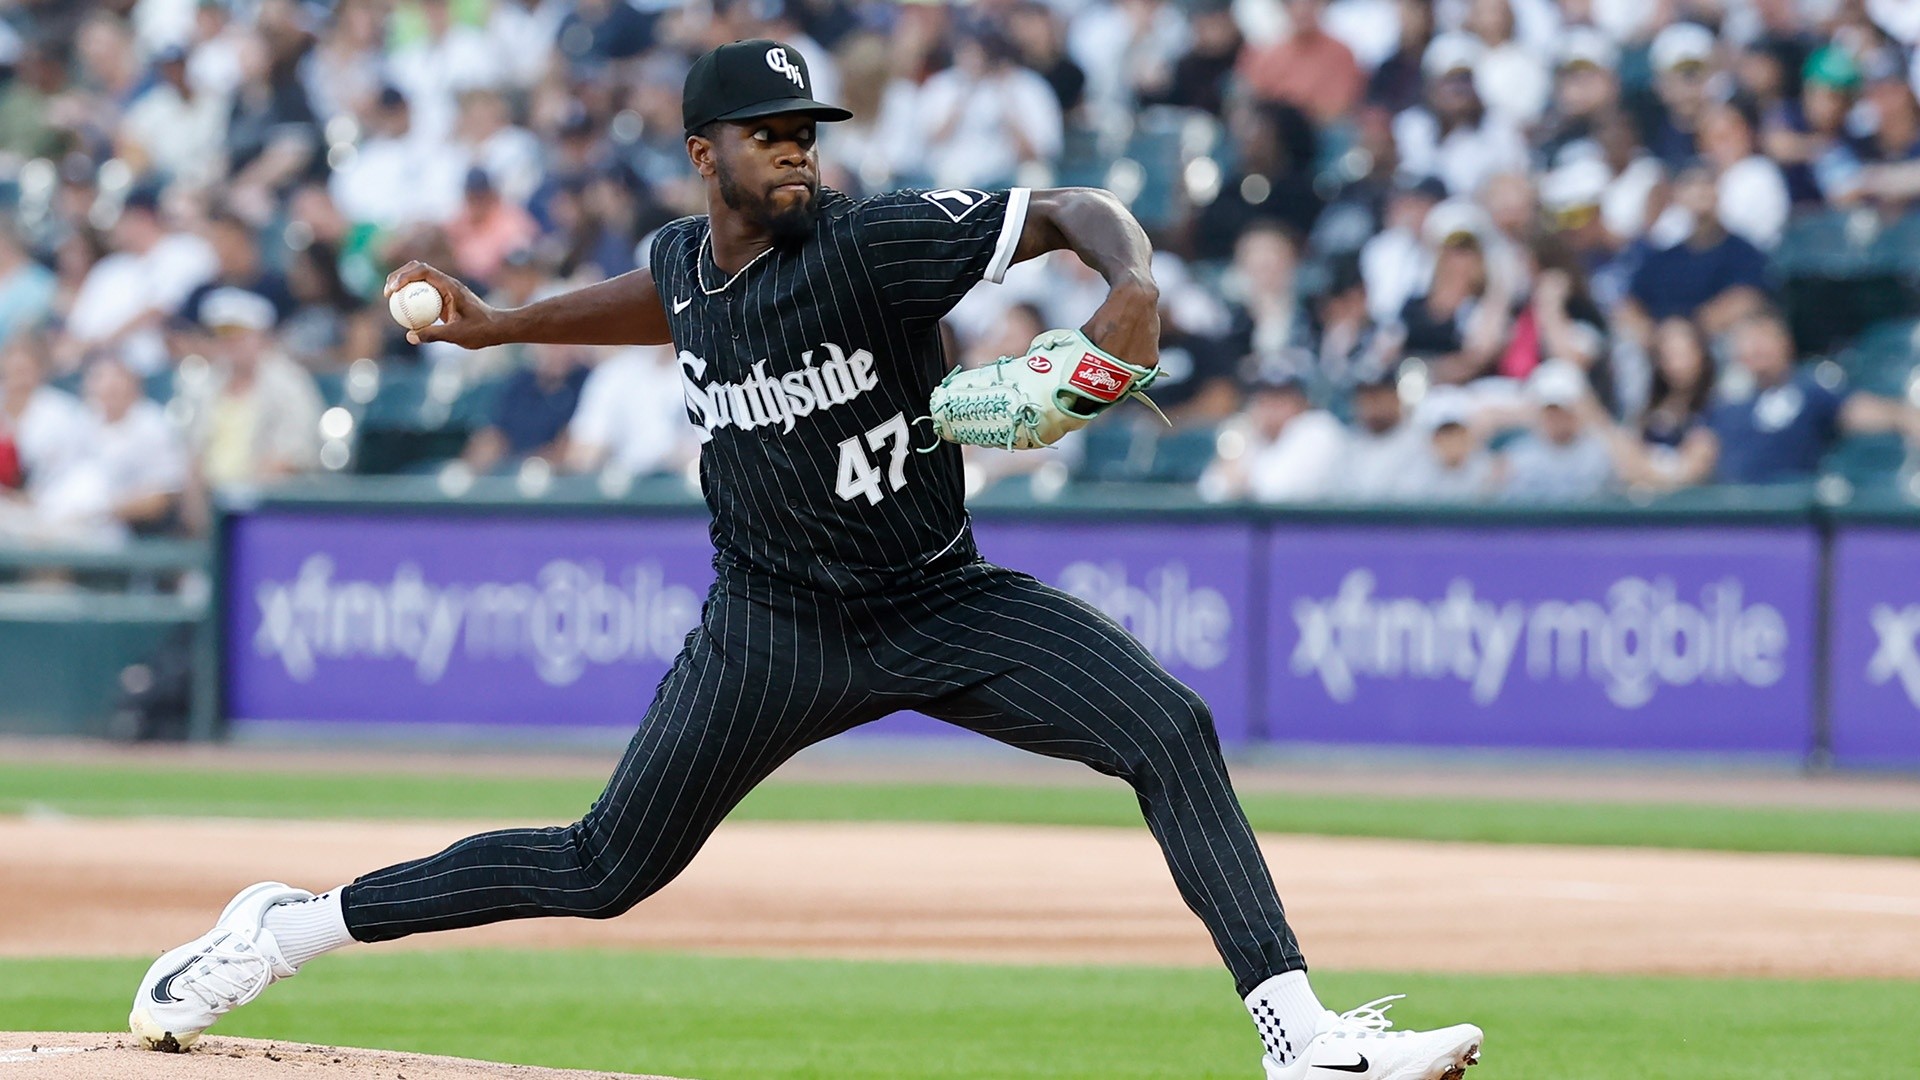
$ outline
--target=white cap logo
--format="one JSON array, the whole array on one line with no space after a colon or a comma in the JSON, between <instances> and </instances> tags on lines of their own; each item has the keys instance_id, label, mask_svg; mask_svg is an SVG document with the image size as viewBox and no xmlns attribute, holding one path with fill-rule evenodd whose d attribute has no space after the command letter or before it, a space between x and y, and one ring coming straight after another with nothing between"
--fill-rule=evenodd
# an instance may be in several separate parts
<instances>
[{"instance_id":1,"label":"white cap logo","mask_svg":"<svg viewBox=\"0 0 1920 1080\"><path fill-rule=\"evenodd\" d=\"M785 76L802 90L806 89L803 76L799 68L792 63L785 49L777 46L766 51L765 59L770 69Z\"/></svg>"}]
</instances>

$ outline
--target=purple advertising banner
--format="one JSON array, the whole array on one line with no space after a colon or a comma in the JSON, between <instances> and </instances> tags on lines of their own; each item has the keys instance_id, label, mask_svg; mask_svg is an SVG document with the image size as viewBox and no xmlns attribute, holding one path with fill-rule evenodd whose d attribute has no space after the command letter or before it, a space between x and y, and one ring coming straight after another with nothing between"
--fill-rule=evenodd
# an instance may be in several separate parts
<instances>
[{"instance_id":1,"label":"purple advertising banner","mask_svg":"<svg viewBox=\"0 0 1920 1080\"><path fill-rule=\"evenodd\" d=\"M1804 753L1809 743L1816 593L1816 538L1812 530L1775 528L1496 529L1281 527L1269 536L1270 618L1266 736L1275 741L1546 748Z\"/></svg>"},{"instance_id":2,"label":"purple advertising banner","mask_svg":"<svg viewBox=\"0 0 1920 1080\"><path fill-rule=\"evenodd\" d=\"M1831 730L1835 762L1842 765L1913 765L1920 762L1920 531L1864 528L1841 530L1835 538L1832 599Z\"/></svg>"},{"instance_id":3,"label":"purple advertising banner","mask_svg":"<svg viewBox=\"0 0 1920 1080\"><path fill-rule=\"evenodd\" d=\"M697 616L712 574L705 520L689 518L410 516L289 513L267 510L230 521L225 626L227 713L238 724L254 721L340 721L590 728L634 727ZM1259 534L1239 523L1172 526L1052 523L984 523L977 532L985 555L1073 593L1113 616L1214 707L1223 739L1247 739L1260 609L1253 583ZM955 730L909 714L861 730L882 733Z\"/></svg>"}]
</instances>

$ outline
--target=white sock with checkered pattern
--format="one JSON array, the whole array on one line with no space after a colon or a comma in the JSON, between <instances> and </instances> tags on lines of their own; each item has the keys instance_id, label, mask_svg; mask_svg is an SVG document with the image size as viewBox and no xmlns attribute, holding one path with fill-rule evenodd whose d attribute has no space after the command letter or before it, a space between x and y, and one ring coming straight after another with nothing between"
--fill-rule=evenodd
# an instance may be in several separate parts
<instances>
[{"instance_id":1,"label":"white sock with checkered pattern","mask_svg":"<svg viewBox=\"0 0 1920 1080\"><path fill-rule=\"evenodd\" d=\"M1270 978L1259 985L1245 1000L1267 1052L1277 1064L1285 1065L1300 1055L1319 1029L1325 1010L1309 985L1305 971L1291 971Z\"/></svg>"}]
</instances>

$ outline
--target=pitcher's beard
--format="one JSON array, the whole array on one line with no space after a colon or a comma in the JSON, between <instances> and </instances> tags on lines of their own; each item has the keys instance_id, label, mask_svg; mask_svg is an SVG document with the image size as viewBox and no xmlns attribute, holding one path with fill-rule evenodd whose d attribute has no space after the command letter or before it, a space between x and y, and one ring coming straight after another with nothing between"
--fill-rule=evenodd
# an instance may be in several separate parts
<instances>
[{"instance_id":1,"label":"pitcher's beard","mask_svg":"<svg viewBox=\"0 0 1920 1080\"><path fill-rule=\"evenodd\" d=\"M818 192L805 202L783 209L775 209L767 197L751 195L739 184L729 168L716 158L716 169L720 192L724 203L770 233L776 243L789 243L803 238L811 233L818 214Z\"/></svg>"}]
</instances>

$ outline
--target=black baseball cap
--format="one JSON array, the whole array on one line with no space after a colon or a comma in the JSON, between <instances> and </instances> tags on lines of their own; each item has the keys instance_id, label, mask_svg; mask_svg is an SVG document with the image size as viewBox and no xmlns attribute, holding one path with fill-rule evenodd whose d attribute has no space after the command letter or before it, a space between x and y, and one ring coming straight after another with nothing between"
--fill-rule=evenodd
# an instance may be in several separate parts
<instances>
[{"instance_id":1,"label":"black baseball cap","mask_svg":"<svg viewBox=\"0 0 1920 1080\"><path fill-rule=\"evenodd\" d=\"M749 39L720 46L696 59L688 72L683 90L683 124L690 133L716 120L740 120L789 113L803 113L823 121L845 121L853 116L848 110L813 100L811 78L804 58L795 48L770 39Z\"/></svg>"}]
</instances>

